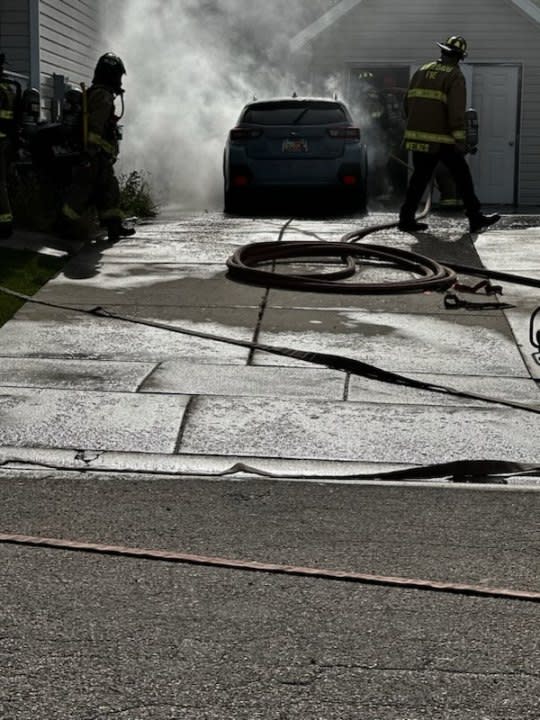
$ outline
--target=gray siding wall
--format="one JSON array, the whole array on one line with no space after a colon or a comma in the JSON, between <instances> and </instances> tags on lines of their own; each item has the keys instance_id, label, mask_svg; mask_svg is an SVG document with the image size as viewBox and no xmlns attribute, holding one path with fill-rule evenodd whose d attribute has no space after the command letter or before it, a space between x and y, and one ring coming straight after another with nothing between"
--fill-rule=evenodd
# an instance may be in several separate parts
<instances>
[{"instance_id":1,"label":"gray siding wall","mask_svg":"<svg viewBox=\"0 0 540 720\"><path fill-rule=\"evenodd\" d=\"M30 50L29 27L29 13L28 0L0 0L0 51L5 52L9 65L5 68L10 71L26 75L30 74Z\"/></svg>"},{"instance_id":2,"label":"gray siding wall","mask_svg":"<svg viewBox=\"0 0 540 720\"><path fill-rule=\"evenodd\" d=\"M409 0L405 3L392 0L365 0L309 43L311 72L315 92L323 89L316 84L322 78L341 73L345 84L349 66L363 63L416 66L439 55L435 43L453 34L463 35L469 43L468 63L509 63L522 65L523 71L519 168L518 203L526 205L540 204L540 25L507 0L454 0L450 3L440 0Z\"/></svg>"},{"instance_id":3,"label":"gray siding wall","mask_svg":"<svg viewBox=\"0 0 540 720\"><path fill-rule=\"evenodd\" d=\"M42 88L42 99L46 114L50 107L53 93L53 74L64 75L70 82L78 84L84 81L88 84L92 77L93 71L98 55L99 23L100 19L99 0L40 0L39 26Z\"/></svg>"}]
</instances>

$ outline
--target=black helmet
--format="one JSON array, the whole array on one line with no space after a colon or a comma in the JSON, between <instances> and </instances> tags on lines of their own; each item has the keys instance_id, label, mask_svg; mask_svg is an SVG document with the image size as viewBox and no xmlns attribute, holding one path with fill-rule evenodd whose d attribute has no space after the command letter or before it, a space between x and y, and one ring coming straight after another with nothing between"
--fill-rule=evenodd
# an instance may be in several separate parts
<instances>
[{"instance_id":1,"label":"black helmet","mask_svg":"<svg viewBox=\"0 0 540 720\"><path fill-rule=\"evenodd\" d=\"M121 91L122 80L122 76L127 73L124 64L120 58L113 53L109 52L101 56L98 61L95 68L93 82L99 84L107 85L117 92Z\"/></svg>"},{"instance_id":2,"label":"black helmet","mask_svg":"<svg viewBox=\"0 0 540 720\"><path fill-rule=\"evenodd\" d=\"M443 43L436 43L444 52L452 55L457 56L461 59L467 56L467 44L465 40L462 36L451 36Z\"/></svg>"}]
</instances>

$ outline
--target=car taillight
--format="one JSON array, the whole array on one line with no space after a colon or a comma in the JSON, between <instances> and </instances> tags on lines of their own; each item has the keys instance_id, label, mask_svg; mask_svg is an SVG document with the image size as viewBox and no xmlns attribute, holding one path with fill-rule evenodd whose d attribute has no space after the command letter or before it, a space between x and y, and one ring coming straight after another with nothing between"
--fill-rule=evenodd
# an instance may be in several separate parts
<instances>
[{"instance_id":1,"label":"car taillight","mask_svg":"<svg viewBox=\"0 0 540 720\"><path fill-rule=\"evenodd\" d=\"M232 177L232 182L235 187L244 187L249 184L250 180L248 176L247 175L237 174Z\"/></svg>"},{"instance_id":2,"label":"car taillight","mask_svg":"<svg viewBox=\"0 0 540 720\"><path fill-rule=\"evenodd\" d=\"M233 128L230 132L230 139L234 141L246 141L257 138L262 134L262 130L258 129L250 128Z\"/></svg>"},{"instance_id":3,"label":"car taillight","mask_svg":"<svg viewBox=\"0 0 540 720\"><path fill-rule=\"evenodd\" d=\"M351 175L347 174L342 176L342 180L343 184L348 185L353 185L357 184L358 180L358 179L355 175Z\"/></svg>"},{"instance_id":4,"label":"car taillight","mask_svg":"<svg viewBox=\"0 0 540 720\"><path fill-rule=\"evenodd\" d=\"M327 132L328 132L329 136L333 138L360 140L360 129L357 127L342 127L340 128L329 128Z\"/></svg>"}]
</instances>

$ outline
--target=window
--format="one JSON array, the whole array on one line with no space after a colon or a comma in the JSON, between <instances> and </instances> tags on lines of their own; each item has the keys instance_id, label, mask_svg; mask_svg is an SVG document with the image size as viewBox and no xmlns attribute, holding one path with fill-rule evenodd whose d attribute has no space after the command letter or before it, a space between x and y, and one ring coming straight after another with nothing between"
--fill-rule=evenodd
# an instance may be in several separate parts
<instances>
[{"instance_id":1,"label":"window","mask_svg":"<svg viewBox=\"0 0 540 720\"><path fill-rule=\"evenodd\" d=\"M243 122L264 125L322 125L347 122L349 120L342 105L329 102L313 102L283 101L278 103L261 103L248 107L245 111L241 120Z\"/></svg>"}]
</instances>

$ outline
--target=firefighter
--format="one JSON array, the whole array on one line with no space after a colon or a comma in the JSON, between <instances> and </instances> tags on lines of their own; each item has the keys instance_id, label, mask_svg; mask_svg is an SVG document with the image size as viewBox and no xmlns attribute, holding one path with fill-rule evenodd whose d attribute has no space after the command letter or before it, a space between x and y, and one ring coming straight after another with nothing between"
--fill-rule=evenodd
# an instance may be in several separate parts
<instances>
[{"instance_id":1,"label":"firefighter","mask_svg":"<svg viewBox=\"0 0 540 720\"><path fill-rule=\"evenodd\" d=\"M459 208L463 209L463 202L450 172L442 162L438 162L434 175L435 179L435 183L440 195L438 204L440 209L449 210L454 210Z\"/></svg>"},{"instance_id":2,"label":"firefighter","mask_svg":"<svg viewBox=\"0 0 540 720\"><path fill-rule=\"evenodd\" d=\"M458 64L467 54L467 44L462 36L451 36L443 43L437 43L441 51L440 60L424 64L412 77L405 100L407 123L404 138L406 149L412 151L413 171L400 212L399 229L408 232L427 230L427 224L418 222L414 217L422 197L438 163L442 162L450 171L463 202L471 233L476 233L490 226L501 218L499 214L484 215L475 191L469 167L465 159L466 147L465 117L466 101L466 89L464 76Z\"/></svg>"},{"instance_id":3,"label":"firefighter","mask_svg":"<svg viewBox=\"0 0 540 720\"><path fill-rule=\"evenodd\" d=\"M13 218L8 191L8 184L7 179L11 153L12 153L16 130L16 112L17 94L13 84L4 75L4 68L5 58L4 54L0 54L0 238L9 238L13 231Z\"/></svg>"},{"instance_id":4,"label":"firefighter","mask_svg":"<svg viewBox=\"0 0 540 720\"><path fill-rule=\"evenodd\" d=\"M83 111L83 150L80 163L73 170L72 184L68 189L62 209L61 230L67 231L72 224L77 222L88 207L93 204L97 210L101 226L107 229L108 239L112 241L135 233L134 229L123 225L123 214L119 207L120 201L120 189L113 167L118 155L120 135L118 124L120 117L116 115L115 100L119 95L123 99L122 77L126 72L123 62L117 55L109 52L101 56L96 65L91 86L86 93Z\"/></svg>"},{"instance_id":5,"label":"firefighter","mask_svg":"<svg viewBox=\"0 0 540 720\"><path fill-rule=\"evenodd\" d=\"M357 78L358 98L360 105L362 128L362 135L367 146L369 174L369 196L376 197L386 195L388 190L388 184L386 172L386 155L385 132L383 126L385 107L380 93L376 86L375 77L371 71L359 71Z\"/></svg>"},{"instance_id":6,"label":"firefighter","mask_svg":"<svg viewBox=\"0 0 540 720\"><path fill-rule=\"evenodd\" d=\"M393 74L384 75L381 96L384 106L384 113L380 124L385 133L386 167L390 193L394 196L397 192L400 196L405 192L407 184L407 153L404 149L402 141L405 128L405 118L403 106L404 91L397 87Z\"/></svg>"}]
</instances>

